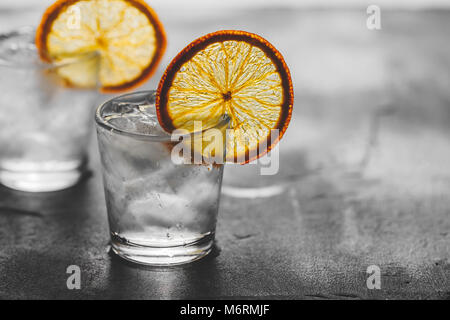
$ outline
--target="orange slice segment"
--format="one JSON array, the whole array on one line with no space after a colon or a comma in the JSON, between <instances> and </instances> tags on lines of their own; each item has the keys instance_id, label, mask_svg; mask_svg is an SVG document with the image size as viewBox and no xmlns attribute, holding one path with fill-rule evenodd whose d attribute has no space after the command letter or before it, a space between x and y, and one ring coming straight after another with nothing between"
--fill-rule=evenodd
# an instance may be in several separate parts
<instances>
[{"instance_id":1,"label":"orange slice segment","mask_svg":"<svg viewBox=\"0 0 450 320\"><path fill-rule=\"evenodd\" d=\"M227 141L227 162L248 163L260 157L272 149L285 133L291 118L293 103L293 88L289 70L282 56L269 42L257 35L242 31L231 30L211 33L194 41L178 54L168 67L161 80L157 91L156 104L159 122L166 131L171 132L178 128L193 130L195 121L202 121L203 127L213 127L224 113L231 118ZM278 130L278 135L274 137L270 132L274 129Z\"/></svg>"},{"instance_id":2,"label":"orange slice segment","mask_svg":"<svg viewBox=\"0 0 450 320\"><path fill-rule=\"evenodd\" d=\"M143 0L59 0L46 10L36 34L36 44L42 59L49 62L60 62L69 57L73 58L93 51L98 52L100 59L98 71L98 78L102 91L109 92L116 92L131 88L141 84L150 77L155 70L165 50L166 44L166 38L162 25L154 11ZM89 87L96 85L92 83L92 76L83 76L88 68L71 68L61 72L61 76L76 86ZM90 67L91 71L96 72L95 68Z\"/></svg>"}]
</instances>

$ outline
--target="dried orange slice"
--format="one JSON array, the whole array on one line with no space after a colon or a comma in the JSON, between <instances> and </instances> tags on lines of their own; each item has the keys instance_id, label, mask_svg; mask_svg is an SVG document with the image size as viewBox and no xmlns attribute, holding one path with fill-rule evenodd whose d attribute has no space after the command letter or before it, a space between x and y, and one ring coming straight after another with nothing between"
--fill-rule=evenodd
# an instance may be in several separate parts
<instances>
[{"instance_id":1,"label":"dried orange slice","mask_svg":"<svg viewBox=\"0 0 450 320\"><path fill-rule=\"evenodd\" d=\"M168 67L159 84L156 99L156 105L159 122L166 131L172 132L176 129L194 130L194 121L201 121L203 127L212 127L217 123L222 115L227 114L230 118L230 128L227 139L227 162L248 163L260 157L272 149L285 133L291 118L293 103L293 88L289 70L281 54L267 41L258 35L242 31L226 30L206 35L194 41L178 54ZM278 129L278 136L274 138L270 134L272 129Z\"/></svg>"},{"instance_id":2,"label":"dried orange slice","mask_svg":"<svg viewBox=\"0 0 450 320\"><path fill-rule=\"evenodd\" d=\"M89 52L98 52L100 59L98 70L98 78L102 91L109 92L116 92L131 88L141 84L150 77L155 70L165 50L166 44L165 32L154 11L143 0L59 0L49 7L44 14L36 35L36 43L40 56L44 61L53 62L64 61L67 57L71 58L81 56ZM85 68L65 68L61 75L70 83L77 86L86 87L92 86L92 76L88 75Z\"/></svg>"}]
</instances>

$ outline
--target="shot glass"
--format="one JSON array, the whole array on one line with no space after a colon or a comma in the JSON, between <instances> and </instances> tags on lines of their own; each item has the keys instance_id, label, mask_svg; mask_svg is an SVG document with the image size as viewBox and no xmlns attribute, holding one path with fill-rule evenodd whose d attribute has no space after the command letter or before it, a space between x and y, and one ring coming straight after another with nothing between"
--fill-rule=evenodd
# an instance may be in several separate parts
<instances>
[{"instance_id":1,"label":"shot glass","mask_svg":"<svg viewBox=\"0 0 450 320\"><path fill-rule=\"evenodd\" d=\"M171 136L160 127L155 110L155 91L146 91L125 95L108 101L99 107L96 113L97 130L110 232L112 250L121 257L132 262L149 265L173 265L186 263L204 257L210 252L213 245L220 197L225 155L225 131L228 125L228 118L222 118L214 128L207 128L195 133L180 132Z\"/></svg>"},{"instance_id":2,"label":"shot glass","mask_svg":"<svg viewBox=\"0 0 450 320\"><path fill-rule=\"evenodd\" d=\"M92 74L85 73L85 76L94 77L89 81L96 83L98 56L95 52L74 58L69 58L58 64L45 63L41 61L34 43L35 31L31 28L23 28L6 34L0 34L0 183L13 189L31 192L44 192L60 190L70 187L78 182L84 171L87 161L87 148L93 127L92 118L98 95L96 89L77 89L70 86L61 75L88 66L93 70Z\"/></svg>"}]
</instances>

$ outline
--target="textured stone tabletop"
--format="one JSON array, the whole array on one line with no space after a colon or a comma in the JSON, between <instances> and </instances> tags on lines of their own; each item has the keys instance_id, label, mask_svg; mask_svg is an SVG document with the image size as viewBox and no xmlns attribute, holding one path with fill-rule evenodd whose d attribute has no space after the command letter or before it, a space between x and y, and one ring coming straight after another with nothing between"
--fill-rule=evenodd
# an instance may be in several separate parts
<instances>
[{"instance_id":1,"label":"textured stone tabletop","mask_svg":"<svg viewBox=\"0 0 450 320\"><path fill-rule=\"evenodd\" d=\"M65 299L108 299L258 298L301 299L307 298L450 299L450 44L447 39L450 28L450 12L382 12L382 30L372 31L366 29L366 10L313 11L282 9L223 12L210 15L185 14L179 9L158 11L167 30L169 46L161 67L145 88L155 88L164 68L175 54L194 38L217 29L242 29L260 34L269 40L284 54L293 76L296 99L292 123L280 147L280 174L270 182L281 187L281 193L261 198L237 198L223 194L219 215L216 249L208 258L183 267L153 269L135 266L124 262L109 253L107 219L95 139L91 146L91 175L75 188L51 194L26 194L0 187L0 298ZM0 11L0 30L37 21L39 14ZM67 290L68 265L80 265L82 277L81 290ZM367 267L377 265L381 271L381 290L371 290L366 287ZM249 173L245 183L257 183L257 177ZM235 181L230 170L225 182Z\"/></svg>"}]
</instances>

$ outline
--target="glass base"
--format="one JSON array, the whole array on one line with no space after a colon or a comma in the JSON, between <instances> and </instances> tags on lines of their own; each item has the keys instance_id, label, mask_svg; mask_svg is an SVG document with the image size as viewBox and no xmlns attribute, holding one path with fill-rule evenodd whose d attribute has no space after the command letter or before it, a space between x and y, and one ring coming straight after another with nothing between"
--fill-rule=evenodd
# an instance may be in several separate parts
<instances>
[{"instance_id":1,"label":"glass base","mask_svg":"<svg viewBox=\"0 0 450 320\"><path fill-rule=\"evenodd\" d=\"M202 258L209 254L212 249L214 241L214 234L209 234L197 241L187 244L179 246L161 247L142 245L131 243L120 237L112 235L111 242L112 251L120 257L128 261L139 264L150 266L168 266L179 265L189 263Z\"/></svg>"},{"instance_id":2,"label":"glass base","mask_svg":"<svg viewBox=\"0 0 450 320\"><path fill-rule=\"evenodd\" d=\"M82 171L78 169L74 170L57 172L21 172L4 170L0 170L0 183L9 188L21 191L30 192L51 192L66 189L75 185L80 179L82 175Z\"/></svg>"},{"instance_id":3,"label":"glass base","mask_svg":"<svg viewBox=\"0 0 450 320\"><path fill-rule=\"evenodd\" d=\"M51 192L66 189L73 186L78 183L85 171L87 162L86 158L76 160L32 161L17 159L2 159L0 166L0 183L9 188L21 191L30 192Z\"/></svg>"}]
</instances>

